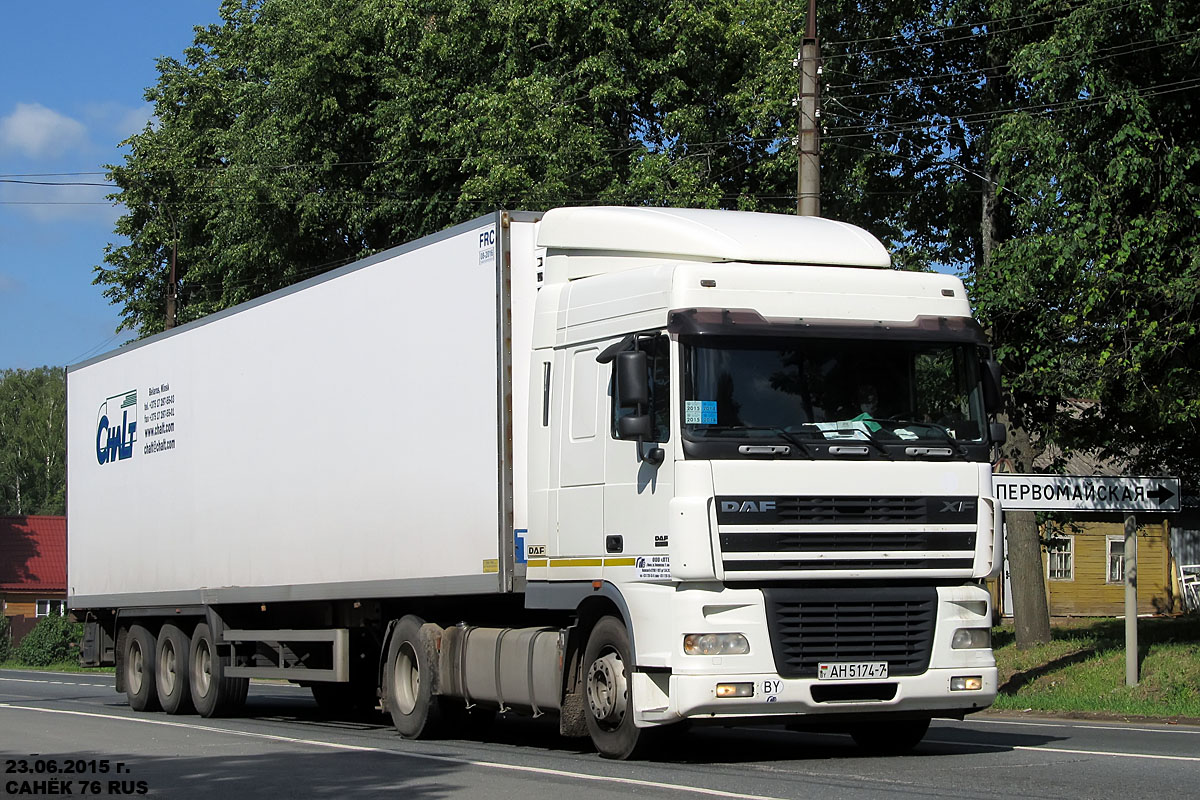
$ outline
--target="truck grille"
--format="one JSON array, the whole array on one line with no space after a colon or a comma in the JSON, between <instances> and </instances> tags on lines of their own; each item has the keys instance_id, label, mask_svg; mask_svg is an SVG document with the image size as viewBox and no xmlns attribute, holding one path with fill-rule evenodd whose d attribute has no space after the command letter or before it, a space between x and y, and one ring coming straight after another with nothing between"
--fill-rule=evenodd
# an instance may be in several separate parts
<instances>
[{"instance_id":1,"label":"truck grille","mask_svg":"<svg viewBox=\"0 0 1200 800\"><path fill-rule=\"evenodd\" d=\"M840 588L764 589L769 629L777 671L784 678L815 678L820 662L847 662L886 661L889 665L889 676L919 675L928 668L936 622L937 592L933 587L854 587Z\"/></svg>"},{"instance_id":2,"label":"truck grille","mask_svg":"<svg viewBox=\"0 0 1200 800\"><path fill-rule=\"evenodd\" d=\"M722 532L720 536L722 551L727 553L740 552L826 552L910 550L915 551L975 551L975 532L935 532L913 531L890 532L870 531L839 531L835 532L790 533Z\"/></svg>"},{"instance_id":3,"label":"truck grille","mask_svg":"<svg viewBox=\"0 0 1200 800\"><path fill-rule=\"evenodd\" d=\"M719 539L724 570L730 579L748 579L751 573L770 578L783 574L859 571L912 570L970 575L977 542L978 498L959 496L759 496L726 495L717 497Z\"/></svg>"},{"instance_id":4,"label":"truck grille","mask_svg":"<svg viewBox=\"0 0 1200 800\"><path fill-rule=\"evenodd\" d=\"M964 496L931 497L916 496L735 496L717 496L718 523L722 525L806 524L814 525L861 524L976 524L977 498Z\"/></svg>"}]
</instances>

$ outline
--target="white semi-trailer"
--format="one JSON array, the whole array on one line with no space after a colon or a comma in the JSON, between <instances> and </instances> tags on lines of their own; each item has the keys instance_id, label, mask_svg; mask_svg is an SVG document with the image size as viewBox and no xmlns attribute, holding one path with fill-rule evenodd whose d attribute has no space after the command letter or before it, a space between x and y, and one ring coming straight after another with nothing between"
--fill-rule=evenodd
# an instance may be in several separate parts
<instances>
[{"instance_id":1,"label":"white semi-trailer","mask_svg":"<svg viewBox=\"0 0 1200 800\"><path fill-rule=\"evenodd\" d=\"M557 712L565 735L590 735L601 755L627 758L651 731L684 721L775 722L849 731L867 748L902 750L919 742L932 717L957 717L989 706L997 692L985 579L998 570L1000 528L988 457L1003 429L988 420L999 394L997 372L959 280L940 274L895 271L882 244L858 227L821 219L725 211L635 208L564 208L541 214L503 212L475 220L70 368L68 375L68 576L70 605L86 624L84 660L117 665L117 687L137 710L217 715L237 710L254 675L308 684L321 705L386 708L403 736L420 737L473 724L496 710Z\"/></svg>"}]
</instances>

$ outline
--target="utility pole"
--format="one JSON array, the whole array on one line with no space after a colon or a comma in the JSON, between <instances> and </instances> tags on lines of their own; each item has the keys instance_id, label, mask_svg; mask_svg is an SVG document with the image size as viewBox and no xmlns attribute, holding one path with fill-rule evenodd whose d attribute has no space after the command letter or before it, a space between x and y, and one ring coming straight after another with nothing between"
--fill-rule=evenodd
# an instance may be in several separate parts
<instances>
[{"instance_id":1,"label":"utility pole","mask_svg":"<svg viewBox=\"0 0 1200 800\"><path fill-rule=\"evenodd\" d=\"M802 42L802 48L792 66L800 68L800 92L794 103L798 108L799 116L797 198L797 213L801 216L820 216L820 131L819 127L820 71L819 43L816 31L815 0L809 0L808 5L805 36Z\"/></svg>"}]
</instances>

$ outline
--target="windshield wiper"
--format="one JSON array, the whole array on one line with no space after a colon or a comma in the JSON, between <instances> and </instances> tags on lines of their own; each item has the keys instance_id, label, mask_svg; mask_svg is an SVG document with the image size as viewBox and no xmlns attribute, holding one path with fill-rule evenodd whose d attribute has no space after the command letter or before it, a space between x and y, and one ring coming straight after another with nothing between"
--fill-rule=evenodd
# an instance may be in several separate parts
<instances>
[{"instance_id":1,"label":"windshield wiper","mask_svg":"<svg viewBox=\"0 0 1200 800\"><path fill-rule=\"evenodd\" d=\"M928 423L900 417L876 418L867 418L875 423L887 423L893 425L897 428L910 428L915 427L932 431L948 442L955 453L964 459L968 457L965 447L943 426L935 423Z\"/></svg>"}]
</instances>

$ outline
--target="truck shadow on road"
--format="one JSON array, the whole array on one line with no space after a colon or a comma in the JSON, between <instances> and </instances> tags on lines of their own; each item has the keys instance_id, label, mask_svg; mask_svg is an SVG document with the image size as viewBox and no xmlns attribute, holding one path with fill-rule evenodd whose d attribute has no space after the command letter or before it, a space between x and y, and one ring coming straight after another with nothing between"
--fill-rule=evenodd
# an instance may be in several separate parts
<instances>
[{"instance_id":1,"label":"truck shadow on road","mask_svg":"<svg viewBox=\"0 0 1200 800\"><path fill-rule=\"evenodd\" d=\"M699 725L667 731L658 736L643 758L653 762L686 764L763 762L869 758L847 734L787 730L781 725L754 727L747 725ZM589 740L560 737L556 717L550 715L537 719L514 715L500 715L490 727L466 736L454 731L441 742L487 745L498 755L508 749L569 755L594 754ZM1020 747L1034 747L1062 741L1064 737L1027 732L998 732L975 729L966 724L934 723L924 741L903 758L946 756L1001 752ZM247 704L246 713L256 717L294 722L328 731L377 731L390 737L395 735L389 717L379 712L351 715L329 715L308 702L255 698Z\"/></svg>"}]
</instances>

